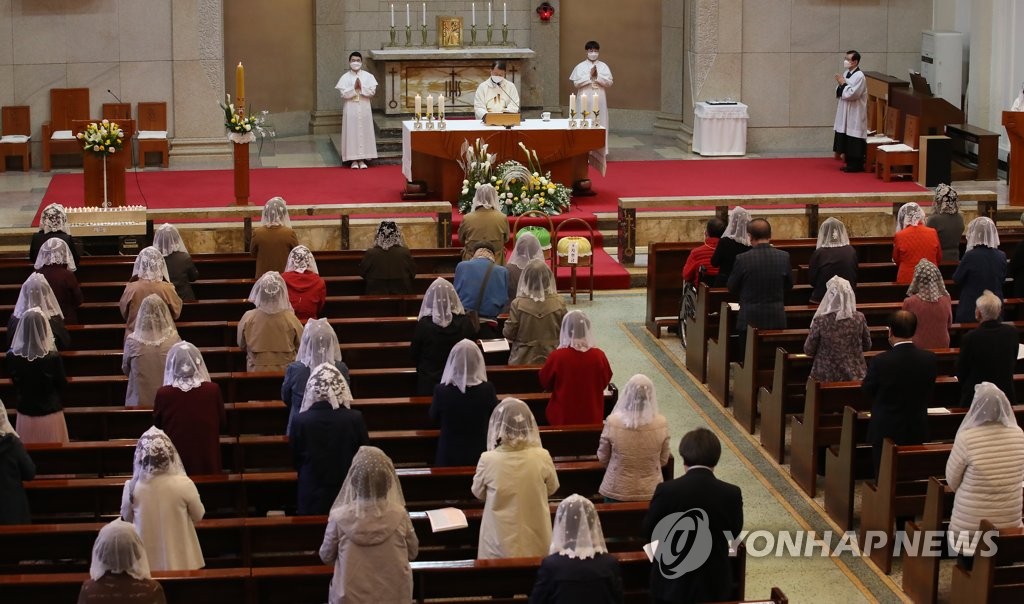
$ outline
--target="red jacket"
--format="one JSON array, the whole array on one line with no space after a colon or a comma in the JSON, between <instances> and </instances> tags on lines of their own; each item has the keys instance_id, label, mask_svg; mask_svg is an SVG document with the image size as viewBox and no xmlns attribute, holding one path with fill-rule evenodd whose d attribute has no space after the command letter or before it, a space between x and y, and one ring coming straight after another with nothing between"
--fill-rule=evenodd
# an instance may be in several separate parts
<instances>
[{"instance_id":1,"label":"red jacket","mask_svg":"<svg viewBox=\"0 0 1024 604\"><path fill-rule=\"evenodd\" d=\"M682 279L696 285L699 267L704 265L707 276L715 276L720 272L718 268L711 265L710 261L720 239L716 237L707 237L702 246L695 248L690 252L682 271Z\"/></svg>"},{"instance_id":2,"label":"red jacket","mask_svg":"<svg viewBox=\"0 0 1024 604\"><path fill-rule=\"evenodd\" d=\"M571 348L561 348L551 352L539 373L540 385L551 394L546 410L547 423L553 426L576 424L597 424L604 420L604 391L612 377L612 371L606 356L599 348L591 348L584 353Z\"/></svg>"},{"instance_id":3,"label":"red jacket","mask_svg":"<svg viewBox=\"0 0 1024 604\"><path fill-rule=\"evenodd\" d=\"M289 299L296 316L303 325L310 318L318 318L324 307L326 300L326 286L324 280L317 274L309 270L302 272L289 271L281 274L288 288Z\"/></svg>"}]
</instances>

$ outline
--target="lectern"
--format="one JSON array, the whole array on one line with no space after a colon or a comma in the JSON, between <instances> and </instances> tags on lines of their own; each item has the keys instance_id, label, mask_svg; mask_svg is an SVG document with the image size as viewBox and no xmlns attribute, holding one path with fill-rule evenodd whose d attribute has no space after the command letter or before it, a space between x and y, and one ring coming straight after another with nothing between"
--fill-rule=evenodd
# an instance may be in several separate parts
<instances>
[{"instance_id":1,"label":"lectern","mask_svg":"<svg viewBox=\"0 0 1024 604\"><path fill-rule=\"evenodd\" d=\"M1024 112L1016 111L1004 111L1002 115L1002 123L1006 130L1010 141L1009 172L1009 205L1024 206L1024 118Z\"/></svg>"},{"instance_id":2,"label":"lectern","mask_svg":"<svg viewBox=\"0 0 1024 604\"><path fill-rule=\"evenodd\" d=\"M95 153L83 150L83 182L84 186L83 205L98 207L103 205L105 200L112 208L125 205L126 195L125 170L131 159L131 141L135 131L135 121L128 119L115 121L124 132L122 149L117 152L106 156L105 165L103 156ZM88 123L97 123L102 120L72 120L74 134L84 131ZM104 197L104 190L106 190L106 201Z\"/></svg>"}]
</instances>

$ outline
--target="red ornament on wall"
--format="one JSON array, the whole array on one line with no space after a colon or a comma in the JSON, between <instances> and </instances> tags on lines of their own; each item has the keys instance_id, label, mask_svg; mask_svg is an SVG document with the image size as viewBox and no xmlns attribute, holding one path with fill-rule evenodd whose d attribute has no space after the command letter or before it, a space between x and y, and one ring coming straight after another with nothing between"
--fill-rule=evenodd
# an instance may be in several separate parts
<instances>
[{"instance_id":1,"label":"red ornament on wall","mask_svg":"<svg viewBox=\"0 0 1024 604\"><path fill-rule=\"evenodd\" d=\"M555 13L555 8L548 2L543 2L537 7L536 11L539 16L541 20L546 22L550 20Z\"/></svg>"}]
</instances>

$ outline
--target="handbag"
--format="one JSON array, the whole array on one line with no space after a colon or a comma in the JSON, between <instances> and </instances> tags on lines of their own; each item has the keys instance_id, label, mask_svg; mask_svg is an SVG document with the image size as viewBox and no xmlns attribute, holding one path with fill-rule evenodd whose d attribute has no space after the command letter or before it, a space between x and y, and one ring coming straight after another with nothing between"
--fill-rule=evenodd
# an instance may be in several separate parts
<instances>
[{"instance_id":1,"label":"handbag","mask_svg":"<svg viewBox=\"0 0 1024 604\"><path fill-rule=\"evenodd\" d=\"M604 418L607 418L613 410L618 400L619 392L614 382L610 382L607 386L604 392Z\"/></svg>"},{"instance_id":2,"label":"handbag","mask_svg":"<svg viewBox=\"0 0 1024 604\"><path fill-rule=\"evenodd\" d=\"M479 332L480 327L479 312L479 308L482 303L485 290L495 263L491 262L486 271L478 293L477 308L466 311L466 315L475 335Z\"/></svg>"}]
</instances>

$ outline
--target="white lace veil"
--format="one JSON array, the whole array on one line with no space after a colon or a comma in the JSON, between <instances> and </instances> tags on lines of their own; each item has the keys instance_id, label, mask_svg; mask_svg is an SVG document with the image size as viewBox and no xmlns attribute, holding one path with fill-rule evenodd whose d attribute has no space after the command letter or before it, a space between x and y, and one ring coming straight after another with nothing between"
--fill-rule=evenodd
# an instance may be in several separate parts
<instances>
[{"instance_id":1,"label":"white lace veil","mask_svg":"<svg viewBox=\"0 0 1024 604\"><path fill-rule=\"evenodd\" d=\"M302 273L308 270L315 274L319 274L318 268L314 257L311 251L305 245L299 245L292 249L289 254L286 265L285 272L297 272Z\"/></svg>"},{"instance_id":2,"label":"white lace veil","mask_svg":"<svg viewBox=\"0 0 1024 604\"><path fill-rule=\"evenodd\" d=\"M173 317L164 300L155 294L148 294L140 304L135 324L134 330L128 337L144 344L154 346L162 344L170 337L177 335L177 332Z\"/></svg>"},{"instance_id":3,"label":"white lace veil","mask_svg":"<svg viewBox=\"0 0 1024 604\"><path fill-rule=\"evenodd\" d=\"M453 285L443 278L437 278L428 288L424 296L419 313L418 318L430 316L433 323L443 328L450 324L454 315L465 315L465 310Z\"/></svg>"},{"instance_id":4,"label":"white lace veil","mask_svg":"<svg viewBox=\"0 0 1024 604\"><path fill-rule=\"evenodd\" d=\"M448 356L440 383L454 386L464 393L467 387L479 385L487 380L484 357L476 343L467 339L464 339L455 344Z\"/></svg>"},{"instance_id":5,"label":"white lace veil","mask_svg":"<svg viewBox=\"0 0 1024 604\"><path fill-rule=\"evenodd\" d=\"M212 381L201 352L192 344L186 341L176 342L169 350L166 359L163 380L163 386L172 386L186 392L198 387L203 383Z\"/></svg>"},{"instance_id":6,"label":"white lace veil","mask_svg":"<svg viewBox=\"0 0 1024 604\"><path fill-rule=\"evenodd\" d=\"M263 208L262 213L261 225L264 227L273 227L280 226L291 227L290 219L285 200L280 197L273 197L266 202Z\"/></svg>"},{"instance_id":7,"label":"white lace veil","mask_svg":"<svg viewBox=\"0 0 1024 604\"><path fill-rule=\"evenodd\" d=\"M21 318L28 309L37 308L47 317L58 316L63 319L63 314L52 290L49 283L41 273L32 273L26 280L20 290L13 312L14 318Z\"/></svg>"},{"instance_id":8,"label":"white lace veil","mask_svg":"<svg viewBox=\"0 0 1024 604\"><path fill-rule=\"evenodd\" d=\"M830 248L841 247L850 245L850 241L845 226L841 221L834 217L830 217L823 222L819 228L816 248Z\"/></svg>"},{"instance_id":9,"label":"white lace veil","mask_svg":"<svg viewBox=\"0 0 1024 604\"><path fill-rule=\"evenodd\" d=\"M966 251L969 251L980 245L995 249L999 249L1000 241L996 225L990 218L982 216L974 219L970 222L966 230Z\"/></svg>"},{"instance_id":10,"label":"white lace veil","mask_svg":"<svg viewBox=\"0 0 1024 604\"><path fill-rule=\"evenodd\" d=\"M957 432L957 438L962 431L990 423L998 423L1008 427L1019 427L1011 404L1006 395L996 386L988 381L975 385L972 403Z\"/></svg>"},{"instance_id":11,"label":"white lace veil","mask_svg":"<svg viewBox=\"0 0 1024 604\"><path fill-rule=\"evenodd\" d=\"M13 434L16 438L18 435L10 421L5 406L0 399L0 438L7 434Z\"/></svg>"},{"instance_id":12,"label":"white lace veil","mask_svg":"<svg viewBox=\"0 0 1024 604\"><path fill-rule=\"evenodd\" d=\"M897 220L896 231L898 232L909 226L914 226L925 223L925 213L918 204L914 202L910 202L901 206L897 214Z\"/></svg>"},{"instance_id":13,"label":"white lace veil","mask_svg":"<svg viewBox=\"0 0 1024 604\"><path fill-rule=\"evenodd\" d=\"M154 247L150 246L140 251L135 261L132 274L140 279L155 281L162 280L170 282L169 276L163 254Z\"/></svg>"},{"instance_id":14,"label":"white lace veil","mask_svg":"<svg viewBox=\"0 0 1024 604\"><path fill-rule=\"evenodd\" d=\"M107 573L124 574L138 580L152 579L147 555L140 536L133 525L118 518L101 528L94 543L89 573L92 580L97 581Z\"/></svg>"},{"instance_id":15,"label":"white lace veil","mask_svg":"<svg viewBox=\"0 0 1024 604\"><path fill-rule=\"evenodd\" d=\"M341 372L333 364L323 363L312 370L306 385L301 406L299 412L306 412L315 402L326 401L336 410L342 406L350 408L353 398L350 389Z\"/></svg>"},{"instance_id":16,"label":"white lace veil","mask_svg":"<svg viewBox=\"0 0 1024 604\"><path fill-rule=\"evenodd\" d=\"M749 235L746 228L751 220L751 215L747 210L740 206L736 206L729 212L728 223L726 229L721 238L729 238L739 243L750 246Z\"/></svg>"},{"instance_id":17,"label":"white lace veil","mask_svg":"<svg viewBox=\"0 0 1024 604\"><path fill-rule=\"evenodd\" d=\"M482 184L476 190L472 204L472 210L474 211L480 208L488 208L500 211L501 207L498 196L498 193L494 186L487 184Z\"/></svg>"},{"instance_id":18,"label":"white lace veil","mask_svg":"<svg viewBox=\"0 0 1024 604\"><path fill-rule=\"evenodd\" d=\"M45 356L51 352L56 352L56 345L49 319L39 308L34 307L27 310L21 317L17 326L9 353L32 361Z\"/></svg>"},{"instance_id":19,"label":"white lace veil","mask_svg":"<svg viewBox=\"0 0 1024 604\"><path fill-rule=\"evenodd\" d=\"M69 233L67 222L67 216L65 208L61 204L51 203L42 212L40 218L40 225L44 233L59 232Z\"/></svg>"},{"instance_id":20,"label":"white lace veil","mask_svg":"<svg viewBox=\"0 0 1024 604\"><path fill-rule=\"evenodd\" d=\"M650 424L659 415L654 384L648 377L642 374L636 374L629 379L624 388L610 415L617 417L626 428L633 429Z\"/></svg>"},{"instance_id":21,"label":"white lace veil","mask_svg":"<svg viewBox=\"0 0 1024 604\"><path fill-rule=\"evenodd\" d=\"M590 319L583 311L574 310L567 312L562 321L560 332L559 348L571 348L584 353L591 348L596 347Z\"/></svg>"},{"instance_id":22,"label":"white lace veil","mask_svg":"<svg viewBox=\"0 0 1024 604\"><path fill-rule=\"evenodd\" d=\"M173 224L165 223L158 228L154 234L153 245L164 257L176 252L183 252L188 255L188 251L184 244L179 232Z\"/></svg>"},{"instance_id":23,"label":"white lace veil","mask_svg":"<svg viewBox=\"0 0 1024 604\"><path fill-rule=\"evenodd\" d=\"M828 279L826 292L815 313L814 318L834 313L837 321L851 318L856 310L856 299L854 291L849 281L840 276L836 275Z\"/></svg>"},{"instance_id":24,"label":"white lace veil","mask_svg":"<svg viewBox=\"0 0 1024 604\"><path fill-rule=\"evenodd\" d=\"M379 224L376 233L373 245L385 250L398 246L403 247L407 247L400 226L393 220L382 220Z\"/></svg>"},{"instance_id":25,"label":"white lace veil","mask_svg":"<svg viewBox=\"0 0 1024 604\"><path fill-rule=\"evenodd\" d=\"M288 295L287 286L280 274L275 271L266 271L255 283L248 298L249 303L254 304L256 308L267 314L275 314L292 309Z\"/></svg>"},{"instance_id":26,"label":"white lace veil","mask_svg":"<svg viewBox=\"0 0 1024 604\"><path fill-rule=\"evenodd\" d=\"M592 501L578 494L572 494L564 499L559 505L556 511L549 554L557 554L576 559L588 559L608 552L598 514Z\"/></svg>"},{"instance_id":27,"label":"white lace veil","mask_svg":"<svg viewBox=\"0 0 1024 604\"><path fill-rule=\"evenodd\" d=\"M77 267L70 249L66 242L62 239L58 237L52 237L43 243L37 256L34 268L39 270L48 265L54 265L65 264L70 271L76 271Z\"/></svg>"},{"instance_id":28,"label":"white lace veil","mask_svg":"<svg viewBox=\"0 0 1024 604\"><path fill-rule=\"evenodd\" d=\"M379 448L371 446L361 446L356 453L342 487L331 508L330 514L334 516L344 513L352 513L358 518L369 516L378 517L397 510L405 510L405 501L400 483L391 459Z\"/></svg>"},{"instance_id":29,"label":"white lace veil","mask_svg":"<svg viewBox=\"0 0 1024 604\"><path fill-rule=\"evenodd\" d=\"M325 363L333 364L342 360L337 334L326 318L314 319L310 318L306 322L295 360L311 369Z\"/></svg>"},{"instance_id":30,"label":"white lace veil","mask_svg":"<svg viewBox=\"0 0 1024 604\"><path fill-rule=\"evenodd\" d=\"M536 236L528 232L523 232L518 234L513 252L505 264L510 265L514 265L521 269L525 269L528 263L533 260L537 260L544 261L544 256L542 247Z\"/></svg>"},{"instance_id":31,"label":"white lace veil","mask_svg":"<svg viewBox=\"0 0 1024 604\"><path fill-rule=\"evenodd\" d=\"M145 482L158 475L176 475L185 476L186 473L179 455L172 441L164 431L154 426L148 429L138 440L135 451L133 465L133 475L129 483L129 501L134 503L134 493L136 485L140 481Z\"/></svg>"},{"instance_id":32,"label":"white lace veil","mask_svg":"<svg viewBox=\"0 0 1024 604\"><path fill-rule=\"evenodd\" d=\"M531 447L542 447L538 426L534 416L528 405L520 399L512 398L505 398L496 406L491 415L489 422L487 436L487 450L493 450L501 447L507 450L519 450Z\"/></svg>"},{"instance_id":33,"label":"white lace veil","mask_svg":"<svg viewBox=\"0 0 1024 604\"><path fill-rule=\"evenodd\" d=\"M556 295L555 280L550 268L543 260L531 260L521 274L517 288L517 297L527 297L537 302L543 302L548 295Z\"/></svg>"}]
</instances>

